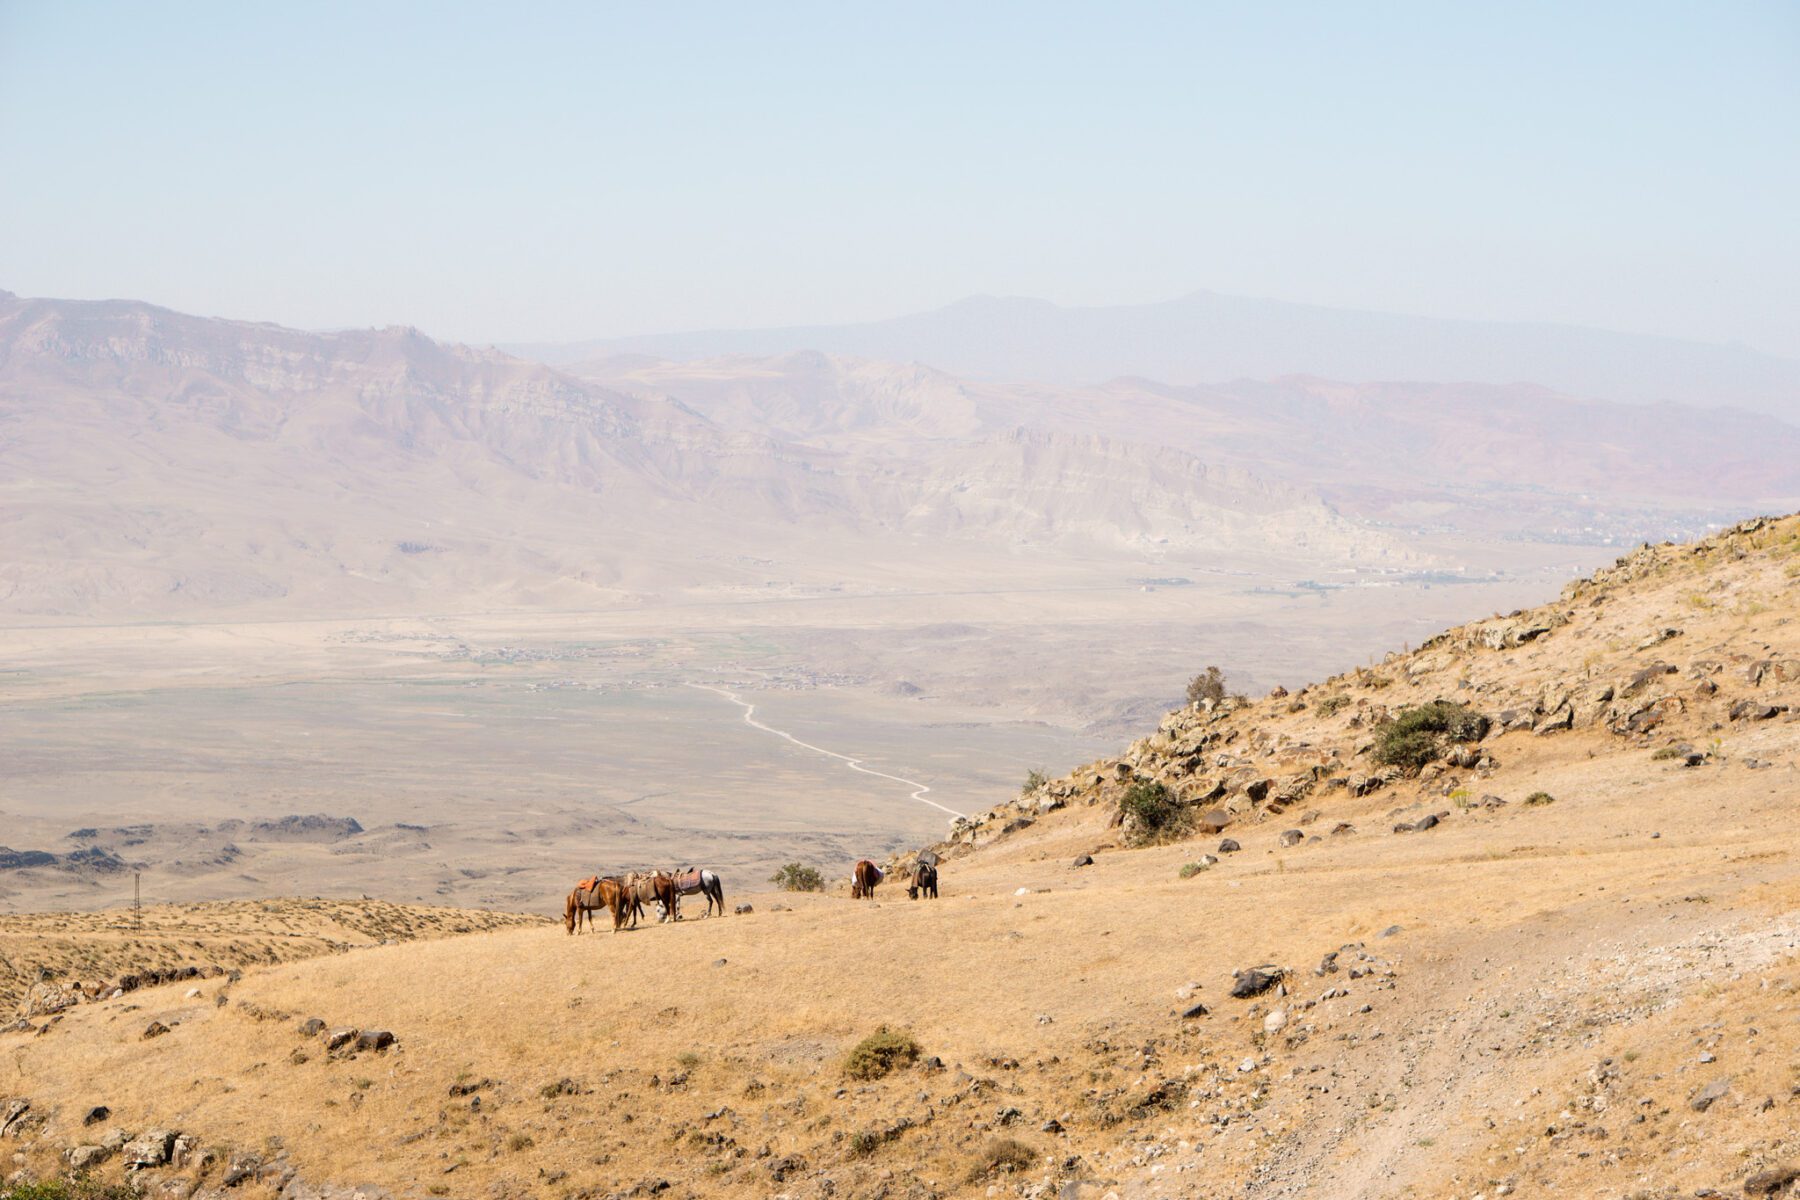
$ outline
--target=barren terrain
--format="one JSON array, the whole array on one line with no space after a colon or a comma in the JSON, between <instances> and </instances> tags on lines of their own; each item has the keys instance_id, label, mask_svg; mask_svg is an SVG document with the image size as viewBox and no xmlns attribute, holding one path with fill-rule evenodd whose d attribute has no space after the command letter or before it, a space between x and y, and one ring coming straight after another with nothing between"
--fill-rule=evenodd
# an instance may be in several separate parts
<instances>
[{"instance_id":1,"label":"barren terrain","mask_svg":"<svg viewBox=\"0 0 1800 1200\"><path fill-rule=\"evenodd\" d=\"M11 1136L25 1170L55 1171L54 1154L113 1129L182 1131L193 1140L184 1166L141 1175L174 1194L236 1174L303 1196L327 1182L404 1195L1181 1196L1667 1196L1782 1188L1799 1153L1800 878L1789 835L1800 764L1799 518L1745 526L1699 548L1648 548L1550 605L1464 626L1409 653L1265 699L1175 710L1154 735L963 824L942 845L942 899L910 903L891 877L872 904L826 895L733 894L751 913L572 938L555 926L490 932L247 970L239 982L180 983L75 1006L50 1028L0 1035L25 1120ZM1462 699L1492 725L1412 774L1370 761L1386 717L1434 699ZM1131 784L1152 782L1224 821L1224 832L1130 850L1111 819ZM921 1058L870 1079L846 1071L849 1051L883 1024L915 1038ZM395 1043L327 1049L337 1027L391 1032ZM1255 966L1275 977L1259 995L1230 995ZM78 1121L96 1103L112 1111L97 1129Z\"/></svg>"}]
</instances>

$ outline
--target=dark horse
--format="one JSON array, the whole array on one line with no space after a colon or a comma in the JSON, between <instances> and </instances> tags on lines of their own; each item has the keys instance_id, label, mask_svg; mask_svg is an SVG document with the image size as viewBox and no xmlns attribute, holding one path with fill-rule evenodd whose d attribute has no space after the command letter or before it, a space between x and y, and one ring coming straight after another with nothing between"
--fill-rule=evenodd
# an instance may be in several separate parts
<instances>
[{"instance_id":1,"label":"dark horse","mask_svg":"<svg viewBox=\"0 0 1800 1200\"><path fill-rule=\"evenodd\" d=\"M627 914L625 889L621 881L615 878L591 877L582 881L569 894L565 903L565 927L568 934L576 934L583 922L592 923L592 913L603 908L611 913L615 933L623 924Z\"/></svg>"},{"instance_id":2,"label":"dark horse","mask_svg":"<svg viewBox=\"0 0 1800 1200\"><path fill-rule=\"evenodd\" d=\"M675 874L673 878L673 888L676 906L683 895L703 894L706 898L706 916L712 916L715 903L719 915L725 915L726 911L721 881L716 872L705 868L688 868ZM675 919L680 919L678 906L675 910Z\"/></svg>"},{"instance_id":3,"label":"dark horse","mask_svg":"<svg viewBox=\"0 0 1800 1200\"><path fill-rule=\"evenodd\" d=\"M932 899L938 899L938 873L935 865L921 862L915 866L907 890L910 899L918 899L921 893Z\"/></svg>"},{"instance_id":4,"label":"dark horse","mask_svg":"<svg viewBox=\"0 0 1800 1200\"><path fill-rule=\"evenodd\" d=\"M876 886L883 881L884 872L871 861L864 859L857 862L853 870L851 899L873 898Z\"/></svg>"}]
</instances>

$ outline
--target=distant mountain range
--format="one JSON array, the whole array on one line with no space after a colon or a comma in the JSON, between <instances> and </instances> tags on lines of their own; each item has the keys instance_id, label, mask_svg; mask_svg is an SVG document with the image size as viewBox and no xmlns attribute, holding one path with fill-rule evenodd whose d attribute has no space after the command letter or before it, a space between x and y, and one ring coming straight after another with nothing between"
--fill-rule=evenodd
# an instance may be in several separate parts
<instances>
[{"instance_id":1,"label":"distant mountain range","mask_svg":"<svg viewBox=\"0 0 1800 1200\"><path fill-rule=\"evenodd\" d=\"M776 595L771 589L914 586L1019 554L1133 559L1170 551L1279 555L1319 562L1406 562L1390 537L1342 517L1307 489L1208 464L1189 452L1088 431L982 426L948 442L889 428L864 446L809 440L789 428L732 427L669 395L629 393L495 352L439 344L410 329L318 333L188 316L140 303L33 300L0 295L0 612L152 615L247 606L306 612L492 606L594 606L696 588Z\"/></svg>"},{"instance_id":2,"label":"distant mountain range","mask_svg":"<svg viewBox=\"0 0 1800 1200\"><path fill-rule=\"evenodd\" d=\"M1499 384L1532 383L1578 397L1631 402L1670 401L1706 407L1735 406L1800 420L1800 362L1741 347L1542 323L1500 323L1373 313L1198 292L1170 302L1112 307L1066 307L1026 298L974 297L937 310L874 322L752 330L718 330L556 344L520 344L504 347L512 353L559 366L626 353L680 361L732 355L769 356L804 350L929 366L966 378L1082 385L1133 375L1183 385L1300 375L1361 382L1421 380Z\"/></svg>"}]
</instances>

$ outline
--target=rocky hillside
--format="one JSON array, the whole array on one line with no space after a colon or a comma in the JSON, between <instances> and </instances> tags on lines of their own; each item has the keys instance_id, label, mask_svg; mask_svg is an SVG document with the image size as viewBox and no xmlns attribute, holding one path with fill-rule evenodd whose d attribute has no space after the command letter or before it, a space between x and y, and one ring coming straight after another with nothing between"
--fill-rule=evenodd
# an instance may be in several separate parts
<instances>
[{"instance_id":1,"label":"rocky hillside","mask_svg":"<svg viewBox=\"0 0 1800 1200\"><path fill-rule=\"evenodd\" d=\"M1542 607L1459 626L1422 647L1292 693L1184 708L1124 753L1044 783L940 845L941 899L911 902L892 876L872 902L851 902L842 883L824 894L757 894L728 879L737 915L574 937L542 925L370 948L109 995L1 1035L0 1132L17 1179L85 1172L160 1196L556 1197L792 1196L796 1200L1101 1197L1675 1197L1791 1194L1800 1174L1800 862L1791 834L1800 758L1800 517L1745 523L1701 544L1643 549Z\"/></svg>"},{"instance_id":2,"label":"rocky hillside","mask_svg":"<svg viewBox=\"0 0 1800 1200\"><path fill-rule=\"evenodd\" d=\"M1234 824L1272 820L1292 808L1327 814L1333 801L1395 790L1438 797L1460 810L1506 803L1489 794L1505 781L1501 734L1528 734L1539 739L1592 730L1608 736L1607 752L1639 752L1686 769L1717 768L1726 741L1760 743L1762 723L1800 721L1800 633L1793 621L1800 582L1800 517L1753 519L1696 544L1645 546L1592 577L1570 584L1556 602L1455 627L1417 648L1290 693L1282 688L1254 702L1238 695L1203 700L1167 715L1155 733L1132 743L1123 753L1029 789L1019 801L959 826L946 852L981 845L1025 821L1071 804L1102 807L1127 821L1121 803L1134 786L1160 787L1183 812L1175 821L1216 832ZM1765 765L1753 754L1743 760L1751 769Z\"/></svg>"}]
</instances>

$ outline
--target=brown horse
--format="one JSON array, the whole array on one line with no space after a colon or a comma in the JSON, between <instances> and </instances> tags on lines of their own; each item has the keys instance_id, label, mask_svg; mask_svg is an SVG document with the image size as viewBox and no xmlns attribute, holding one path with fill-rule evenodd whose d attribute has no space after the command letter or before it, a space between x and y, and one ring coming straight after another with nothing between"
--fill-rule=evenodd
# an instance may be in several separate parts
<instances>
[{"instance_id":1,"label":"brown horse","mask_svg":"<svg viewBox=\"0 0 1800 1200\"><path fill-rule=\"evenodd\" d=\"M631 923L634 928L638 917L644 915L643 902L648 901L659 907L659 921L676 919L676 895L673 877L662 871L634 872L626 880L626 900L631 916Z\"/></svg>"},{"instance_id":2,"label":"brown horse","mask_svg":"<svg viewBox=\"0 0 1800 1200\"><path fill-rule=\"evenodd\" d=\"M915 865L907 888L909 899L918 899L921 893L932 899L938 899L938 874L935 865L921 862Z\"/></svg>"},{"instance_id":3,"label":"brown horse","mask_svg":"<svg viewBox=\"0 0 1800 1200\"><path fill-rule=\"evenodd\" d=\"M876 886L884 879L884 872L871 861L864 859L857 862L853 870L852 881L852 899L866 898L873 899Z\"/></svg>"},{"instance_id":4,"label":"brown horse","mask_svg":"<svg viewBox=\"0 0 1800 1200\"><path fill-rule=\"evenodd\" d=\"M623 925L626 914L624 906L625 893L621 881L615 878L592 877L579 883L565 901L565 927L568 934L578 933L583 922L592 923L592 913L603 908L611 913L615 933Z\"/></svg>"}]
</instances>

